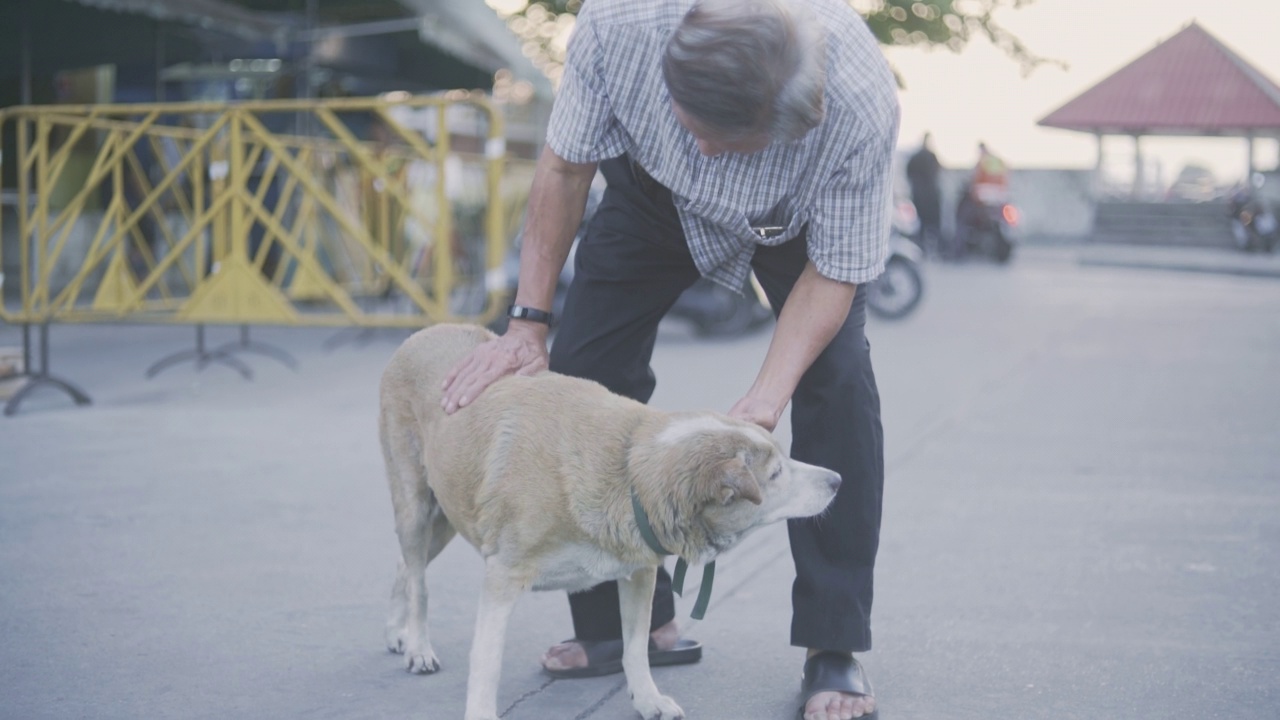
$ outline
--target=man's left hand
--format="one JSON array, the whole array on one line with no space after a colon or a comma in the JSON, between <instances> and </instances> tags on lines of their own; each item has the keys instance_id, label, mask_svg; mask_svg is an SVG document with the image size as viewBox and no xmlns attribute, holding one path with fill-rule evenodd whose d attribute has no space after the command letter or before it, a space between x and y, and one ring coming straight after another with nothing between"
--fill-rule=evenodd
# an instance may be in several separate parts
<instances>
[{"instance_id":1,"label":"man's left hand","mask_svg":"<svg viewBox=\"0 0 1280 720\"><path fill-rule=\"evenodd\" d=\"M775 407L772 403L768 403L753 397L748 396L741 399L732 407L728 413L731 417L756 424L771 432L774 430L781 416L782 408Z\"/></svg>"}]
</instances>

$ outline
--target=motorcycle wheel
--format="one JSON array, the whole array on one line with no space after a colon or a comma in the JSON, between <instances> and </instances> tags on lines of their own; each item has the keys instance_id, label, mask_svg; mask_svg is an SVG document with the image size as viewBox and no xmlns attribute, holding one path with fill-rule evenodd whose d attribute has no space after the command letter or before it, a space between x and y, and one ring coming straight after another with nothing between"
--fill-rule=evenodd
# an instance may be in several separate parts
<instances>
[{"instance_id":1,"label":"motorcycle wheel","mask_svg":"<svg viewBox=\"0 0 1280 720\"><path fill-rule=\"evenodd\" d=\"M1006 238L998 233L995 237L993 252L993 257L997 262L1002 264L1006 263L1011 259L1013 248L1013 244Z\"/></svg>"},{"instance_id":2,"label":"motorcycle wheel","mask_svg":"<svg viewBox=\"0 0 1280 720\"><path fill-rule=\"evenodd\" d=\"M1243 251L1249 251L1251 240L1249 231L1243 223L1238 219L1233 218L1231 222L1231 228L1232 236L1237 248Z\"/></svg>"},{"instance_id":3,"label":"motorcycle wheel","mask_svg":"<svg viewBox=\"0 0 1280 720\"><path fill-rule=\"evenodd\" d=\"M884 273L867 287L867 305L872 314L883 319L899 319L913 311L922 299L923 289L922 276L916 264L906 258L894 256L887 261Z\"/></svg>"}]
</instances>

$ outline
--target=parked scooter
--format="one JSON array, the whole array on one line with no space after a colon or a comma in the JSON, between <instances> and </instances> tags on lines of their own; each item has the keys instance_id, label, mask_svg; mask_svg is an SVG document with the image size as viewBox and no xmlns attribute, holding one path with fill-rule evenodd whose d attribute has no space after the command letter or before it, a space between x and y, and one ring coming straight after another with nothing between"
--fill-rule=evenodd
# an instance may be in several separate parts
<instances>
[{"instance_id":1,"label":"parked scooter","mask_svg":"<svg viewBox=\"0 0 1280 720\"><path fill-rule=\"evenodd\" d=\"M1255 173L1248 183L1236 189L1229 198L1232 234L1237 246L1247 252L1272 252L1280 240L1280 228L1270 202L1261 192L1265 183L1265 176Z\"/></svg>"},{"instance_id":2,"label":"parked scooter","mask_svg":"<svg viewBox=\"0 0 1280 720\"><path fill-rule=\"evenodd\" d=\"M1002 198L978 198L967 186L959 199L956 212L956 224L953 242L953 259L959 259L971 254L990 258L999 263L1007 263L1012 255L1015 241L1012 231L1020 220L1017 208Z\"/></svg>"}]
</instances>

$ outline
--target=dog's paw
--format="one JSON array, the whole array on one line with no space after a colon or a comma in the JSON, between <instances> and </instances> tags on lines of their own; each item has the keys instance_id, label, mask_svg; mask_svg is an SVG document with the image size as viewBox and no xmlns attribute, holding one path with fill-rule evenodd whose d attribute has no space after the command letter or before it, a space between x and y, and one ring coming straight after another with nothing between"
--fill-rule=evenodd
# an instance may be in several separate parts
<instances>
[{"instance_id":1,"label":"dog's paw","mask_svg":"<svg viewBox=\"0 0 1280 720\"><path fill-rule=\"evenodd\" d=\"M647 700L641 699L633 699L633 705L639 714L646 720L682 720L685 716L681 707L669 696L656 695L651 699Z\"/></svg>"},{"instance_id":2,"label":"dog's paw","mask_svg":"<svg viewBox=\"0 0 1280 720\"><path fill-rule=\"evenodd\" d=\"M385 638L388 651L395 654L404 654L408 641L407 633L403 631L393 631L389 630L386 634Z\"/></svg>"},{"instance_id":3,"label":"dog's paw","mask_svg":"<svg viewBox=\"0 0 1280 720\"><path fill-rule=\"evenodd\" d=\"M437 672L440 668L440 663L433 652L428 651L424 653L406 653L406 668L408 672L416 674L429 674Z\"/></svg>"}]
</instances>

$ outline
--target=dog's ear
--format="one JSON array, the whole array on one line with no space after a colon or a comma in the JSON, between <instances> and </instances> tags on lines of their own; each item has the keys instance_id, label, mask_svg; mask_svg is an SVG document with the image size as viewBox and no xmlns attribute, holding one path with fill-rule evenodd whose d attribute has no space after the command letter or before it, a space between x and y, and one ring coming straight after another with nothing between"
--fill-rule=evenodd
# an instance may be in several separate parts
<instances>
[{"instance_id":1,"label":"dog's ear","mask_svg":"<svg viewBox=\"0 0 1280 720\"><path fill-rule=\"evenodd\" d=\"M763 500L759 484L747 463L740 457L735 457L726 461L719 466L720 474L719 498L726 504L736 496L749 501L756 505L760 505Z\"/></svg>"}]
</instances>

